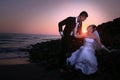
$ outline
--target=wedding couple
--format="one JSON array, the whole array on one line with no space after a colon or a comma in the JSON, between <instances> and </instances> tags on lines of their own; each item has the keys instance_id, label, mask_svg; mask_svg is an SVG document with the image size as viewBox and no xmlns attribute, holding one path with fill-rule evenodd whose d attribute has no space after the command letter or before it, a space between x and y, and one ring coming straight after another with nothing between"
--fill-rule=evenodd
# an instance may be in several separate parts
<instances>
[{"instance_id":1,"label":"wedding couple","mask_svg":"<svg viewBox=\"0 0 120 80\"><path fill-rule=\"evenodd\" d=\"M62 50L60 56L59 54L60 62L59 61L60 66L64 69L65 68L67 63L70 63L70 65L74 66L75 69L80 70L81 70L83 74L89 75L95 73L97 70L97 64L98 66L97 60L95 54L95 50L99 48L98 47L102 49L102 48L108 51L109 52L111 51L108 49L101 43L99 35L96 29L96 25L89 25L87 28L87 33L84 34L80 31L82 31L82 22L88 17L88 13L86 11L82 11L79 15L80 16L74 17L69 17L60 22L59 21L58 27L59 25L59 30L60 34L62 37ZM84 40L84 41L83 45L79 47L76 51L72 52L72 54L68 57L66 57L67 52L69 52L70 48L68 47L72 46L73 48L76 47L72 45L72 44L77 42L75 38L77 38L81 40L82 37ZM63 31L63 26L65 26L64 29Z\"/></svg>"}]
</instances>

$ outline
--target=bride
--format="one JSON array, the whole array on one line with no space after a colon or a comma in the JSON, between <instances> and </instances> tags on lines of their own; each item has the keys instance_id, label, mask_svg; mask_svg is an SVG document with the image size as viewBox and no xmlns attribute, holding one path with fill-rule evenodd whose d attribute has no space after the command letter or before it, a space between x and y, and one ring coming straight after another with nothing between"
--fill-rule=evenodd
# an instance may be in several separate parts
<instances>
[{"instance_id":1,"label":"bride","mask_svg":"<svg viewBox=\"0 0 120 80\"><path fill-rule=\"evenodd\" d=\"M68 58L67 59L67 63L71 63L69 64L72 65L76 68L75 69L81 70L83 74L89 75L95 73L97 71L97 67L98 65L97 60L95 55L95 51L96 47L95 49L94 44L95 40L99 45L100 47L108 51L109 52L111 51L109 50L101 43L99 38L94 33L95 30L96 32L96 25L89 25L87 28L87 32L86 34L82 34L80 35L74 31L74 36L78 38L84 38L84 45L79 48L79 49L72 53L72 55Z\"/></svg>"}]
</instances>

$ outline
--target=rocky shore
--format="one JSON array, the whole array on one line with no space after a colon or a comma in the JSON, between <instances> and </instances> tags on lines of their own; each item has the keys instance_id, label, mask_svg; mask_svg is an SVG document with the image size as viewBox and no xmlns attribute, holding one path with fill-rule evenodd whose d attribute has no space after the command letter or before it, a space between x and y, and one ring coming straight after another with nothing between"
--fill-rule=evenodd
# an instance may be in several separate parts
<instances>
[{"instance_id":1,"label":"rocky shore","mask_svg":"<svg viewBox=\"0 0 120 80\"><path fill-rule=\"evenodd\" d=\"M114 49L114 51L110 53L107 52L103 50L97 51L96 52L96 56L98 60L98 71L95 75L90 78L93 78L88 80L119 80L120 79L119 75L120 77L120 32L119 34L120 28L120 18L117 18L112 21L98 25L97 29L101 37L101 39L102 43L106 45L109 49ZM50 70L54 71L59 70L58 58L60 53L61 47L61 41L59 38L58 40L54 40L46 42L38 43L34 45L31 45L31 49L27 52L29 52L29 59L31 63L39 63L43 64L44 67ZM63 72L64 78L69 78L70 76L72 77L68 80L72 79L73 80L77 80L81 78L84 78L81 80L87 80L89 79L87 78L91 76L87 76L81 74L78 76L74 76L77 74L72 69L71 72L67 72L64 74Z\"/></svg>"}]
</instances>

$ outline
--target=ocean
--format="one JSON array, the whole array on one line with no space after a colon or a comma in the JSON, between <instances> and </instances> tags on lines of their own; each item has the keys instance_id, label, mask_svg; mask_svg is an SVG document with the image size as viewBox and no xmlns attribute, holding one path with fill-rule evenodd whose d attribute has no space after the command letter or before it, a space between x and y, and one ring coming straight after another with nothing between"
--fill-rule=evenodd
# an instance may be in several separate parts
<instances>
[{"instance_id":1,"label":"ocean","mask_svg":"<svg viewBox=\"0 0 120 80\"><path fill-rule=\"evenodd\" d=\"M19 57L27 57L28 55L28 53L24 51L20 50L23 49L24 49L28 47L33 44L39 43L52 40L60 39L60 36L58 35L49 35L35 34L25 34L11 33L0 33L0 59L16 58Z\"/></svg>"}]
</instances>

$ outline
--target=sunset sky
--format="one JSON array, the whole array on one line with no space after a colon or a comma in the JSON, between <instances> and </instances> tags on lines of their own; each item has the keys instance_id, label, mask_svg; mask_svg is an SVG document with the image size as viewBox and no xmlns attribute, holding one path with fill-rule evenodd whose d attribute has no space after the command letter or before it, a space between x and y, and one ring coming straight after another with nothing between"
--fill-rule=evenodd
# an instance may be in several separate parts
<instances>
[{"instance_id":1,"label":"sunset sky","mask_svg":"<svg viewBox=\"0 0 120 80\"><path fill-rule=\"evenodd\" d=\"M98 25L102 23L104 23L108 21L111 21L116 18L120 17L120 0L0 0L0 32L22 33L43 34L53 34L58 35L58 22L70 16L78 16L81 11L87 11L89 15L89 16L86 21L83 22L83 27L85 27L89 25L90 24L94 24Z\"/></svg>"}]
</instances>

